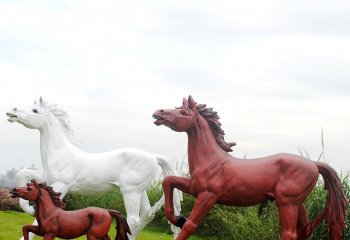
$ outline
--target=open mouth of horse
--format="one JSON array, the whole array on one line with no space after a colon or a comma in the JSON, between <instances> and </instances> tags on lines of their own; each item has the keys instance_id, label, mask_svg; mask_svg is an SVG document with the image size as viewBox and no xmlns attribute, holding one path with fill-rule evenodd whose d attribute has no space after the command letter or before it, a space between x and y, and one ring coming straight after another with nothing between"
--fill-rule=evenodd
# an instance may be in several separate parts
<instances>
[{"instance_id":1,"label":"open mouth of horse","mask_svg":"<svg viewBox=\"0 0 350 240\"><path fill-rule=\"evenodd\" d=\"M154 121L154 124L158 125L156 126L163 125L164 125L170 128L175 131L178 131L173 124L163 117L162 117L158 115L154 114L152 115L155 120L156 118L156 121Z\"/></svg>"},{"instance_id":2,"label":"open mouth of horse","mask_svg":"<svg viewBox=\"0 0 350 240\"><path fill-rule=\"evenodd\" d=\"M5 114L9 117L8 120L9 122L13 122L17 120L18 116L12 113L8 112Z\"/></svg>"},{"instance_id":3,"label":"open mouth of horse","mask_svg":"<svg viewBox=\"0 0 350 240\"><path fill-rule=\"evenodd\" d=\"M153 122L155 123L153 124L156 124L158 126L162 124L164 124L165 120L166 122L165 118L162 117L155 114L154 113L152 117L157 120Z\"/></svg>"},{"instance_id":4,"label":"open mouth of horse","mask_svg":"<svg viewBox=\"0 0 350 240\"><path fill-rule=\"evenodd\" d=\"M10 193L12 198L17 198L18 196L18 191L17 193L16 189L14 189L9 192Z\"/></svg>"}]
</instances>

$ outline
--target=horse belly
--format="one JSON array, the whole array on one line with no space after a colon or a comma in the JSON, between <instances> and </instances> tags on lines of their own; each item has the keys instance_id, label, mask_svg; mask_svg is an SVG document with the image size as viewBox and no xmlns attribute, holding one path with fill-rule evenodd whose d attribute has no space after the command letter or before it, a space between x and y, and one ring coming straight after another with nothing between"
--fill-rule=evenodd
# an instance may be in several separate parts
<instances>
[{"instance_id":1,"label":"horse belly","mask_svg":"<svg viewBox=\"0 0 350 240\"><path fill-rule=\"evenodd\" d=\"M219 198L218 203L220 204L227 205L244 207L245 206L251 206L259 204L263 202L268 199L272 199L267 195L262 194L251 196L238 196L234 194L231 194L227 195L223 195Z\"/></svg>"},{"instance_id":2,"label":"horse belly","mask_svg":"<svg viewBox=\"0 0 350 240\"><path fill-rule=\"evenodd\" d=\"M86 211L80 210L76 211L68 211L61 214L59 218L60 231L58 235L58 237L65 239L67 239L76 238L85 234L91 223L91 218L90 220L89 215Z\"/></svg>"}]
</instances>

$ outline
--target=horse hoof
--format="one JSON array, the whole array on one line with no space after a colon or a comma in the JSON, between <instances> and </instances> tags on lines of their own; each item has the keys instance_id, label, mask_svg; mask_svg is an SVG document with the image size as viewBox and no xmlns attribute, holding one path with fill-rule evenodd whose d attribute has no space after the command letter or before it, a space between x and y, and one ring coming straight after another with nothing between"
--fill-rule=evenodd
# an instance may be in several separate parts
<instances>
[{"instance_id":1,"label":"horse hoof","mask_svg":"<svg viewBox=\"0 0 350 240\"><path fill-rule=\"evenodd\" d=\"M182 228L185 223L187 220L183 215L178 215L180 216L176 216L177 221L175 225L176 226Z\"/></svg>"}]
</instances>

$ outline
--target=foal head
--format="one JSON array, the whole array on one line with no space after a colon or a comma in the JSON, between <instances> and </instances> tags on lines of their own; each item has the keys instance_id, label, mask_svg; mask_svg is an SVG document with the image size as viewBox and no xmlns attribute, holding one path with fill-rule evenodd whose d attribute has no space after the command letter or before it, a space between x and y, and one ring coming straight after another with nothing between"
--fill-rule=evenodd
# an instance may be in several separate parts
<instances>
[{"instance_id":1,"label":"foal head","mask_svg":"<svg viewBox=\"0 0 350 240\"><path fill-rule=\"evenodd\" d=\"M30 184L29 182L26 186L15 188L11 191L11 197L15 198L18 197L22 198L26 200L32 201L36 201L38 198L40 194L39 184L38 184L36 180L32 180Z\"/></svg>"},{"instance_id":2,"label":"foal head","mask_svg":"<svg viewBox=\"0 0 350 240\"><path fill-rule=\"evenodd\" d=\"M43 198L45 202L50 201L57 207L63 209L65 208L65 204L61 201L60 197L61 193L57 192L56 192L48 185L44 182L45 183L39 183L34 179L32 179L31 182L26 185L27 186L15 188L10 192L13 198L18 197L23 198L23 199L36 202L39 198L41 196L45 197ZM45 191L48 194L44 194Z\"/></svg>"}]
</instances>

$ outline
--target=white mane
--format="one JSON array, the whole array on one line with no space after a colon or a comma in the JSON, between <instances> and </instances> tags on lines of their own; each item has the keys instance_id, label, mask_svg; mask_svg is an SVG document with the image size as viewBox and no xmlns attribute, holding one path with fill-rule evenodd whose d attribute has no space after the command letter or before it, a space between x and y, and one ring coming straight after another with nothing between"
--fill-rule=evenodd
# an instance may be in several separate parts
<instances>
[{"instance_id":1,"label":"white mane","mask_svg":"<svg viewBox=\"0 0 350 240\"><path fill-rule=\"evenodd\" d=\"M50 104L45 101L40 97L39 101L39 105L43 108L46 109L57 119L61 126L65 134L68 139L72 144L76 144L78 143L74 136L74 132L71 127L69 119L69 116L66 111L65 111L61 108L60 108L55 104ZM33 103L37 104L37 100Z\"/></svg>"},{"instance_id":2,"label":"white mane","mask_svg":"<svg viewBox=\"0 0 350 240\"><path fill-rule=\"evenodd\" d=\"M63 129L67 137L71 140L74 140L71 138L74 138L74 132L71 128L69 117L66 111L65 112L62 108L58 108L57 105L51 104L47 104L47 109L56 117Z\"/></svg>"}]
</instances>

